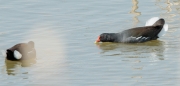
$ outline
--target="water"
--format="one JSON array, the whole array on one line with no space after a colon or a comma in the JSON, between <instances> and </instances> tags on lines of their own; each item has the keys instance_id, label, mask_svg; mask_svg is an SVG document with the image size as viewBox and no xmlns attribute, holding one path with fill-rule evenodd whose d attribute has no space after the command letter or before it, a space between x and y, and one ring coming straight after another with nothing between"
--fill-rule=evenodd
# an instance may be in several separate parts
<instances>
[{"instance_id":1,"label":"water","mask_svg":"<svg viewBox=\"0 0 180 86\"><path fill-rule=\"evenodd\" d=\"M101 1L95 0L88 1L82 0L71 1L65 0L43 0L36 1L38 0L22 1L24 0L8 1L0 1L0 50L4 50L12 46L17 43L22 42L34 41L37 53L37 61L16 62L8 61L0 54L0 86L51 86L49 85L56 86L179 86L180 74L179 64L180 60L179 58L180 54L179 25L180 16L179 15L180 1L176 0L140 0L142 1L134 0L130 1L124 0L105 0ZM104 32L119 32L133 27L144 26L146 21L150 18L156 16L164 18L169 25L169 31L165 36L157 40L144 43L135 44L113 43L93 44L98 35Z\"/></svg>"}]
</instances>

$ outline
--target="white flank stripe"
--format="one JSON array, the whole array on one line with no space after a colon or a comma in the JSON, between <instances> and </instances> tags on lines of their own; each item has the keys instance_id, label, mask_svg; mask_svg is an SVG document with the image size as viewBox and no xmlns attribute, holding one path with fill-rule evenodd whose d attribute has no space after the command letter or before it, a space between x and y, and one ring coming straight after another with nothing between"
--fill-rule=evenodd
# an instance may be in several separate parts
<instances>
[{"instance_id":1,"label":"white flank stripe","mask_svg":"<svg viewBox=\"0 0 180 86\"><path fill-rule=\"evenodd\" d=\"M141 38L143 36L138 37L136 38L137 40Z\"/></svg>"},{"instance_id":2,"label":"white flank stripe","mask_svg":"<svg viewBox=\"0 0 180 86\"><path fill-rule=\"evenodd\" d=\"M22 56L19 52L15 50L14 52L14 56L16 59L20 59Z\"/></svg>"},{"instance_id":3,"label":"white flank stripe","mask_svg":"<svg viewBox=\"0 0 180 86\"><path fill-rule=\"evenodd\" d=\"M141 38L144 39L146 39L146 37Z\"/></svg>"},{"instance_id":4,"label":"white flank stripe","mask_svg":"<svg viewBox=\"0 0 180 86\"><path fill-rule=\"evenodd\" d=\"M158 17L154 17L152 18L147 21L146 22L145 26L151 26L157 21L161 18Z\"/></svg>"}]
</instances>

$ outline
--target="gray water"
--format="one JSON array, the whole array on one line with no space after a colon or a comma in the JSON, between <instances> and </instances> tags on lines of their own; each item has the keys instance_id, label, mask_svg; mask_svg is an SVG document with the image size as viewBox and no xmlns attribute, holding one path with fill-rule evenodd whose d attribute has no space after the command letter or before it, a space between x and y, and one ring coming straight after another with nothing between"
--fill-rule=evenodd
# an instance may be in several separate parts
<instances>
[{"instance_id":1,"label":"gray water","mask_svg":"<svg viewBox=\"0 0 180 86\"><path fill-rule=\"evenodd\" d=\"M0 51L12 47L14 44L34 40L37 53L37 60L35 61L15 62L6 60L1 54L0 57L0 86L179 86L180 74L180 32L179 28L180 14L180 1L176 0L133 0L129 1L125 0L86 0L37 0L22 0L8 1L2 0L0 3ZM157 17L155 16L164 18L166 22L169 26L169 30L165 36L156 40L144 43L133 44L115 43L111 43L93 44L99 34L106 32L119 32L133 27L144 26L146 21L152 17Z\"/></svg>"}]
</instances>

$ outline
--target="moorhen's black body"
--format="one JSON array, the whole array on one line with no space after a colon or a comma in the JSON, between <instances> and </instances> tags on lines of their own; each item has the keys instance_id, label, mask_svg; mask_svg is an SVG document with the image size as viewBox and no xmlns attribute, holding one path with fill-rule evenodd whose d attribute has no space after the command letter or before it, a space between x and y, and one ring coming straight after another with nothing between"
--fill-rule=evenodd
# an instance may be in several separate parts
<instances>
[{"instance_id":1,"label":"moorhen's black body","mask_svg":"<svg viewBox=\"0 0 180 86\"><path fill-rule=\"evenodd\" d=\"M160 37L163 36L168 29L168 25L166 23L165 25L165 20L162 18L161 18L156 17L152 18L146 22L146 26L142 27L138 27L122 31L123 32L117 33L103 33L99 36L98 37L96 41L94 42L115 42L130 43L139 43L148 41L153 40L155 40Z\"/></svg>"}]
</instances>

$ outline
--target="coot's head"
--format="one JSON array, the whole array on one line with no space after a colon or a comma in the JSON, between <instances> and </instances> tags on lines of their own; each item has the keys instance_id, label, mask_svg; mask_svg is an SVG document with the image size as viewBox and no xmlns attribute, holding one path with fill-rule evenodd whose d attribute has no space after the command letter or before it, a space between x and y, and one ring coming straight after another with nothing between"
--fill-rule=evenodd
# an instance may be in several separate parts
<instances>
[{"instance_id":1,"label":"coot's head","mask_svg":"<svg viewBox=\"0 0 180 86\"><path fill-rule=\"evenodd\" d=\"M103 33L99 36L98 37L95 42L95 43L100 42L114 42L116 38L116 34L114 33Z\"/></svg>"},{"instance_id":2,"label":"coot's head","mask_svg":"<svg viewBox=\"0 0 180 86\"><path fill-rule=\"evenodd\" d=\"M28 44L31 48L34 48L34 42L33 41L29 41Z\"/></svg>"}]
</instances>

